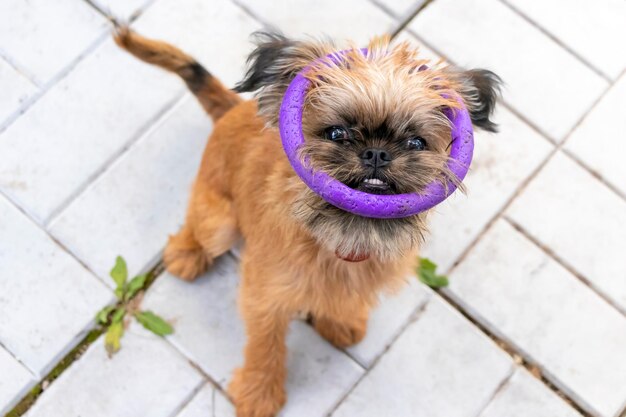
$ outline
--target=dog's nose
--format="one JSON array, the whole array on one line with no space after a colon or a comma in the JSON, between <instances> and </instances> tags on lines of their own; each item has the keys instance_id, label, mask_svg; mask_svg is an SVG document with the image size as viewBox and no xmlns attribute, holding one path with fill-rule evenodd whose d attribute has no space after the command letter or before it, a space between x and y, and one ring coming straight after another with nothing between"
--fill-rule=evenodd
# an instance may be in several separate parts
<instances>
[{"instance_id":1,"label":"dog's nose","mask_svg":"<svg viewBox=\"0 0 626 417\"><path fill-rule=\"evenodd\" d=\"M377 168L383 167L389 164L392 159L389 153L383 149L375 148L368 148L361 153L360 157L365 165L370 167Z\"/></svg>"}]
</instances>

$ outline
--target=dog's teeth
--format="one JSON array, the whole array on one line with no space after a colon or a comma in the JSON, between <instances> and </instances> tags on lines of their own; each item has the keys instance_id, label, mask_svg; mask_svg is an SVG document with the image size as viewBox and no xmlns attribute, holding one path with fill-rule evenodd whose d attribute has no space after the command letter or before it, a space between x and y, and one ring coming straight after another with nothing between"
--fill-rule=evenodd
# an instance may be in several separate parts
<instances>
[{"instance_id":1,"label":"dog's teeth","mask_svg":"<svg viewBox=\"0 0 626 417\"><path fill-rule=\"evenodd\" d=\"M369 184L376 185L381 185L385 184L384 182L378 179L365 179L364 182Z\"/></svg>"}]
</instances>

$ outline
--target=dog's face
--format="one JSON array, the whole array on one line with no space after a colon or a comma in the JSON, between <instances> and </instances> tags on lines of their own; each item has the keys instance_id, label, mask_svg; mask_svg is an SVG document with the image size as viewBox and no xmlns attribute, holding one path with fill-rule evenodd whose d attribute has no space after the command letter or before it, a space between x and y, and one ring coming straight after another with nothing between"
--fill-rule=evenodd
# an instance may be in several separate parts
<instances>
[{"instance_id":1,"label":"dog's face","mask_svg":"<svg viewBox=\"0 0 626 417\"><path fill-rule=\"evenodd\" d=\"M323 171L352 188L374 194L420 193L432 181L448 182L457 180L447 167L448 150L451 143L450 124L443 110L458 108L457 96L465 102L475 125L492 131L496 126L488 119L495 103L498 79L493 73L484 70L462 71L453 67L440 64L426 68L428 61L418 57L417 52L405 43L390 47L387 39L376 39L370 43L367 57L354 47L335 65L323 57L338 50L330 42L295 42L277 35L266 35L251 56L251 67L246 77L237 87L238 91L262 90L257 94L260 112L275 128L283 94L294 76L307 65L313 64L307 75L312 85L305 102L303 125L306 143L299 152L301 157L307 156L314 169ZM373 255L384 261L403 256L422 240L425 231L424 214L398 219L373 219L350 214L329 204L306 187L294 203L293 212L319 242L345 258Z\"/></svg>"}]
</instances>

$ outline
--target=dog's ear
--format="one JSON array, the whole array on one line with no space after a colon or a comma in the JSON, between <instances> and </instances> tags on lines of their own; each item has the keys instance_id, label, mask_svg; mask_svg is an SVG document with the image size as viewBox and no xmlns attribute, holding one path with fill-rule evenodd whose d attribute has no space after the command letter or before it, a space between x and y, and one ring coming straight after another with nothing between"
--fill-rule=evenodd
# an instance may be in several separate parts
<instances>
[{"instance_id":1,"label":"dog's ear","mask_svg":"<svg viewBox=\"0 0 626 417\"><path fill-rule=\"evenodd\" d=\"M456 73L460 88L459 92L465 103L468 109L473 125L488 131L493 132L497 132L497 125L490 118L495 108L497 99L500 94L500 89L502 82L501 78L491 71L483 69L472 69L470 70L460 70Z\"/></svg>"},{"instance_id":2,"label":"dog's ear","mask_svg":"<svg viewBox=\"0 0 626 417\"><path fill-rule=\"evenodd\" d=\"M270 125L277 126L280 104L285 91L297 73L314 60L325 55L333 50L334 46L330 42L302 41L290 40L280 33L273 30L273 32L258 32L254 33L256 47L247 59L248 68L244 77L233 89L237 92L256 92L260 114L265 117Z\"/></svg>"},{"instance_id":3,"label":"dog's ear","mask_svg":"<svg viewBox=\"0 0 626 417\"><path fill-rule=\"evenodd\" d=\"M256 47L247 59L248 68L244 77L233 89L237 92L252 92L264 87L280 82L284 78L293 78L296 69L294 67L296 59L295 52L298 42L290 40L278 32L256 32L252 35L255 39Z\"/></svg>"}]
</instances>

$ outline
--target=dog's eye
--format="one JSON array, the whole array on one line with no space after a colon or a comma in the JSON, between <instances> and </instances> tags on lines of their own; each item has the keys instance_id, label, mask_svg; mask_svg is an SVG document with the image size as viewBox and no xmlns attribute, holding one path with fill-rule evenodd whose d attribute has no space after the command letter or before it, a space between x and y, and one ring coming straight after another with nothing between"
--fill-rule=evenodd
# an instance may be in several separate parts
<instances>
[{"instance_id":1,"label":"dog's eye","mask_svg":"<svg viewBox=\"0 0 626 417\"><path fill-rule=\"evenodd\" d=\"M421 137L417 136L412 138L407 141L407 147L409 150L413 150L420 151L425 150L427 146L426 141Z\"/></svg>"},{"instance_id":2,"label":"dog's eye","mask_svg":"<svg viewBox=\"0 0 626 417\"><path fill-rule=\"evenodd\" d=\"M336 141L340 142L349 140L350 138L349 132L346 128L339 126L332 126L325 129L324 134L324 138L332 141Z\"/></svg>"}]
</instances>

